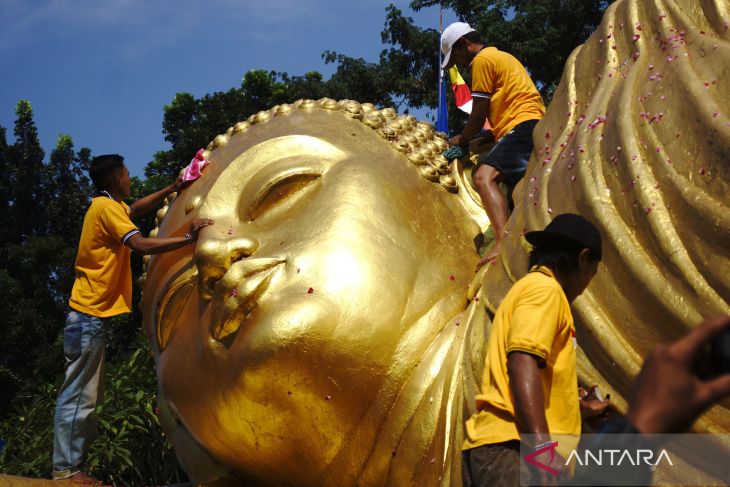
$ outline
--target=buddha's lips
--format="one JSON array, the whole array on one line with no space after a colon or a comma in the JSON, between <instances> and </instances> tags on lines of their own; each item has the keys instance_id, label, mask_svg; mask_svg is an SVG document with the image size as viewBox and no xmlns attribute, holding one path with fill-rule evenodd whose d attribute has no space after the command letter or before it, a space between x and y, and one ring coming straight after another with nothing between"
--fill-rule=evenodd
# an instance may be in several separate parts
<instances>
[{"instance_id":1,"label":"buddha's lips","mask_svg":"<svg viewBox=\"0 0 730 487\"><path fill-rule=\"evenodd\" d=\"M237 331L246 317L255 308L259 298L267 289L271 280L279 266L286 261L281 258L258 258L256 259L246 259L235 262L215 285L213 293L212 310L211 336L219 340Z\"/></svg>"}]
</instances>

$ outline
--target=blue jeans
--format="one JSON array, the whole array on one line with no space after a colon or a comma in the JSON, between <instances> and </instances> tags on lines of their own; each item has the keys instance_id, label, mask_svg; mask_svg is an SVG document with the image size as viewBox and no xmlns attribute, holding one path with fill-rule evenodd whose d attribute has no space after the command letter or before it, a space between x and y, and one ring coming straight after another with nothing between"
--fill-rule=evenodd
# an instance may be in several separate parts
<instances>
[{"instance_id":1,"label":"blue jeans","mask_svg":"<svg viewBox=\"0 0 730 487\"><path fill-rule=\"evenodd\" d=\"M53 462L54 478L65 478L79 471L79 467L96 431L91 415L103 396L103 378L106 329L107 320L71 310L67 317L64 332L65 381L58 392L54 422L54 445Z\"/></svg>"}]
</instances>

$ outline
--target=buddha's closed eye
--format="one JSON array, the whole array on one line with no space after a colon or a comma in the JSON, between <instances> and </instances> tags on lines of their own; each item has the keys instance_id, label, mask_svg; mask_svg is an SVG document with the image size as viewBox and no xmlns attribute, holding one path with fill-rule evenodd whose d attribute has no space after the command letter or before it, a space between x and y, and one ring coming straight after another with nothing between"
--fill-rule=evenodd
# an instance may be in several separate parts
<instances>
[{"instance_id":1,"label":"buddha's closed eye","mask_svg":"<svg viewBox=\"0 0 730 487\"><path fill-rule=\"evenodd\" d=\"M291 202L300 197L306 192L314 187L314 185L320 178L322 174L314 173L296 173L292 174L288 174L273 180L262 189L253 201L249 211L249 219L253 221L273 211L284 202Z\"/></svg>"}]
</instances>

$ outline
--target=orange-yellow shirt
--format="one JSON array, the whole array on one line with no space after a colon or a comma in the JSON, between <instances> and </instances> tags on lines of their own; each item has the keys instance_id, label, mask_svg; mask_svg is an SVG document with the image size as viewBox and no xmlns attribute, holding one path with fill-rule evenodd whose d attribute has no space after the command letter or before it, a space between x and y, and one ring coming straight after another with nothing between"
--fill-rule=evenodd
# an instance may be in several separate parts
<instances>
[{"instance_id":1,"label":"orange-yellow shirt","mask_svg":"<svg viewBox=\"0 0 730 487\"><path fill-rule=\"evenodd\" d=\"M489 98L489 122L492 128L492 132L496 140L500 139L517 125L528 120L541 120L546 112L541 96L526 70L518 60L508 53L500 51L494 47L485 47L474 58L471 65L472 73L472 97Z\"/></svg>"},{"instance_id":2,"label":"orange-yellow shirt","mask_svg":"<svg viewBox=\"0 0 730 487\"><path fill-rule=\"evenodd\" d=\"M125 244L128 239L139 231L129 218L130 208L123 202L118 202L107 196L94 197L85 216L75 265L76 277L69 302L70 307L85 314L103 318L130 312L132 303L132 282L130 262L130 250Z\"/></svg>"},{"instance_id":3,"label":"orange-yellow shirt","mask_svg":"<svg viewBox=\"0 0 730 487\"><path fill-rule=\"evenodd\" d=\"M507 369L507 355L514 351L526 352L541 358L546 363L539 371L544 398L546 420L551 434L580 435L581 428L576 363L576 348L574 324L568 301L561 287L549 269L542 266L533 270L515 284L507 294L497 310L489 337L483 377L480 392L476 397L477 411L466 423L463 450L485 445L520 439L516 423L513 399L510 390Z\"/></svg>"}]
</instances>

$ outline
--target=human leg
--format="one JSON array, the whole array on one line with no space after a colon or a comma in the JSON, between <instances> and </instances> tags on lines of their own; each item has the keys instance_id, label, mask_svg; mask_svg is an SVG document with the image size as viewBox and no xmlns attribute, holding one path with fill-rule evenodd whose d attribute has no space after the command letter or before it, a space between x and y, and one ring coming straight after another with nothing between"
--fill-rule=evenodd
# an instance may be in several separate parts
<instances>
[{"instance_id":1,"label":"human leg","mask_svg":"<svg viewBox=\"0 0 730 487\"><path fill-rule=\"evenodd\" d=\"M500 250L504 234L504 230L508 217L508 207L507 202L498 184L502 179L502 174L495 168L486 164L480 164L473 176L475 186L494 231L495 239L495 244L489 253L488 252L480 262L479 266L489 262L493 262L498 257Z\"/></svg>"},{"instance_id":2,"label":"human leg","mask_svg":"<svg viewBox=\"0 0 730 487\"><path fill-rule=\"evenodd\" d=\"M54 421L54 449L53 460L54 478L67 478L77 472L94 434L91 416L100 399L101 381L103 377L105 340L105 320L71 310L67 317L64 333L65 379L58 393Z\"/></svg>"},{"instance_id":3,"label":"human leg","mask_svg":"<svg viewBox=\"0 0 730 487\"><path fill-rule=\"evenodd\" d=\"M533 119L519 124L497 142L490 152L480 157L478 165L473 174L473 180L495 234L495 246L480 262L477 268L488 262L493 262L498 257L511 205L511 191L524 175L533 149L532 134L538 121ZM509 203L499 187L499 182L505 182L510 188L508 195Z\"/></svg>"}]
</instances>

